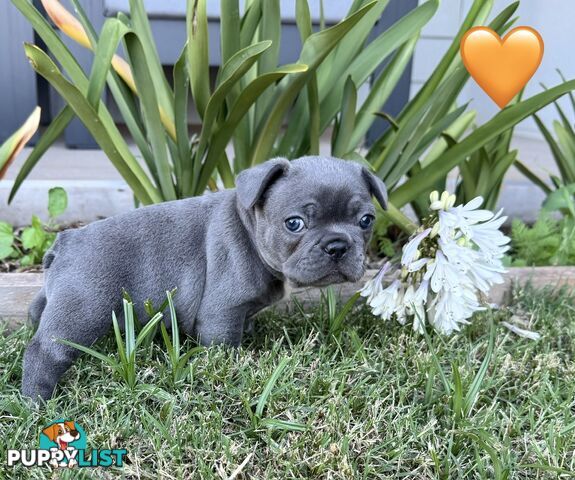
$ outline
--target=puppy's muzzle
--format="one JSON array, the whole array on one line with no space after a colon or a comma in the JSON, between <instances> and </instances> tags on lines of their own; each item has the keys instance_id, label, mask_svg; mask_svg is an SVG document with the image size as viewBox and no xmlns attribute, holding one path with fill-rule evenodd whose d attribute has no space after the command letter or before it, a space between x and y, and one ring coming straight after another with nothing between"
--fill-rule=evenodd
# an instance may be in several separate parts
<instances>
[{"instance_id":1,"label":"puppy's muzzle","mask_svg":"<svg viewBox=\"0 0 575 480\"><path fill-rule=\"evenodd\" d=\"M335 260L339 260L345 256L350 247L350 241L346 238L342 236L330 236L323 239L321 243L322 250L329 256Z\"/></svg>"}]
</instances>

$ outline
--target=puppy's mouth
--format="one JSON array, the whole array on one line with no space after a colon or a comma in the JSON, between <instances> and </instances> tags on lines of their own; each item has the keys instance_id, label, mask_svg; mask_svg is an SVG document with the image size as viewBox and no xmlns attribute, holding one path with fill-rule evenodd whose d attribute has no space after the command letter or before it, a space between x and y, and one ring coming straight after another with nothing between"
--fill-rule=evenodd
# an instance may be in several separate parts
<instances>
[{"instance_id":1,"label":"puppy's mouth","mask_svg":"<svg viewBox=\"0 0 575 480\"><path fill-rule=\"evenodd\" d=\"M323 287L331 285L349 282L354 283L358 281L362 278L363 274L359 275L349 275L343 272L336 271L338 272L331 272L319 278L313 280L305 281L304 280L286 277L289 285L293 288L316 287Z\"/></svg>"},{"instance_id":2,"label":"puppy's mouth","mask_svg":"<svg viewBox=\"0 0 575 480\"><path fill-rule=\"evenodd\" d=\"M66 450L69 443L62 440L58 440L59 446L61 450Z\"/></svg>"},{"instance_id":3,"label":"puppy's mouth","mask_svg":"<svg viewBox=\"0 0 575 480\"><path fill-rule=\"evenodd\" d=\"M290 286L298 288L305 287L323 287L332 284L337 284L349 282L353 283L359 281L363 276L366 270L365 257L362 252L352 251L348 252L345 258L336 260L328 257L323 253L314 248L299 255L290 257L282 266L282 272L287 281Z\"/></svg>"}]
</instances>

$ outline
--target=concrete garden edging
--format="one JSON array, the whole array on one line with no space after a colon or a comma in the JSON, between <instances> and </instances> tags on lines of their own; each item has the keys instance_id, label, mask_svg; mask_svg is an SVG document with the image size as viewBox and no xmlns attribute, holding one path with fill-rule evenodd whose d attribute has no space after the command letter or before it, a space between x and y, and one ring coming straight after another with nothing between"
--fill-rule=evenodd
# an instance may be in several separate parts
<instances>
[{"instance_id":1,"label":"concrete garden edging","mask_svg":"<svg viewBox=\"0 0 575 480\"><path fill-rule=\"evenodd\" d=\"M8 331L26 322L28 306L37 292L41 288L43 280L43 273L2 273L0 277L0 324L8 326ZM509 294L513 285L518 284L522 285L530 282L532 286L536 288L565 286L571 288L575 288L575 267L522 267L520 268L510 268L505 280L504 284L495 286L490 293L489 298L490 302L502 305L509 300ZM299 288L291 291L289 296L297 298L305 307L317 304L321 296L321 290L317 288ZM343 299L347 299L360 288L366 280L371 278L378 272L375 270L368 270L364 278L360 282L343 284L334 286L336 294ZM279 305L288 306L289 301L285 300Z\"/></svg>"},{"instance_id":2,"label":"concrete garden edging","mask_svg":"<svg viewBox=\"0 0 575 480\"><path fill-rule=\"evenodd\" d=\"M536 288L542 288L548 286L557 287L566 286L570 288L575 288L575 267L516 267L508 269L509 271L505 276L505 281L503 284L494 286L489 295L488 302L500 305L504 305L510 300L509 295L513 285L518 284L523 285L530 282ZM360 282L343 284L334 286L335 291L342 299L346 299L350 297L361 288L366 280L372 278L377 272L377 270L368 270L365 276ZM317 303L321 297L320 289L314 288L303 288L293 290L290 294L306 305L312 305Z\"/></svg>"}]
</instances>

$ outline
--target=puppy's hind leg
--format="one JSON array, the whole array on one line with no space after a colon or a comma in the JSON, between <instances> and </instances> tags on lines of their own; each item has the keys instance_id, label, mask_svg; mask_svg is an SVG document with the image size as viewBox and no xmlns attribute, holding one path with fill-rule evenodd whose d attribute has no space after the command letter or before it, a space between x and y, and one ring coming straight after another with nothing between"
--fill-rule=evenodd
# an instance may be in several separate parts
<instances>
[{"instance_id":1,"label":"puppy's hind leg","mask_svg":"<svg viewBox=\"0 0 575 480\"><path fill-rule=\"evenodd\" d=\"M57 339L65 339L88 347L108 332L111 324L111 313L106 315L107 306L83 305L79 295L75 295L72 290L64 290L59 292L52 292L42 315L42 320L35 334L29 344L24 355L22 386L22 394L36 400L38 396L45 400L50 398L56 385L60 379L79 355L80 351L70 346L60 343ZM110 313L113 306L109 305Z\"/></svg>"},{"instance_id":2,"label":"puppy's hind leg","mask_svg":"<svg viewBox=\"0 0 575 480\"><path fill-rule=\"evenodd\" d=\"M195 335L201 344L207 346L214 344L222 344L239 347L242 339L246 314L243 309L231 309L223 311L218 311L215 309L205 308L203 304L196 320L195 331Z\"/></svg>"},{"instance_id":3,"label":"puppy's hind leg","mask_svg":"<svg viewBox=\"0 0 575 480\"><path fill-rule=\"evenodd\" d=\"M47 301L44 287L43 287L34 298L29 308L28 313L28 318L30 322L33 327L37 327L40 321L41 316L46 306L46 301Z\"/></svg>"}]
</instances>

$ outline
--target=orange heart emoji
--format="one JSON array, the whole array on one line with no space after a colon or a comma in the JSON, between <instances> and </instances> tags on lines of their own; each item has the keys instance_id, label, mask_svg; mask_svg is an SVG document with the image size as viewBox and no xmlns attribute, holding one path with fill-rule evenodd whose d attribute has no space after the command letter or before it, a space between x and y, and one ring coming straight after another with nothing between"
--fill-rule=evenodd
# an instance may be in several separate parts
<instances>
[{"instance_id":1,"label":"orange heart emoji","mask_svg":"<svg viewBox=\"0 0 575 480\"><path fill-rule=\"evenodd\" d=\"M543 39L537 31L529 27L521 26L511 30L501 39L497 33L488 27L475 27L467 31L460 42L460 51L465 67L478 84L494 101L501 108L505 107L514 96L524 87L540 65L543 56L544 46Z\"/></svg>"}]
</instances>

